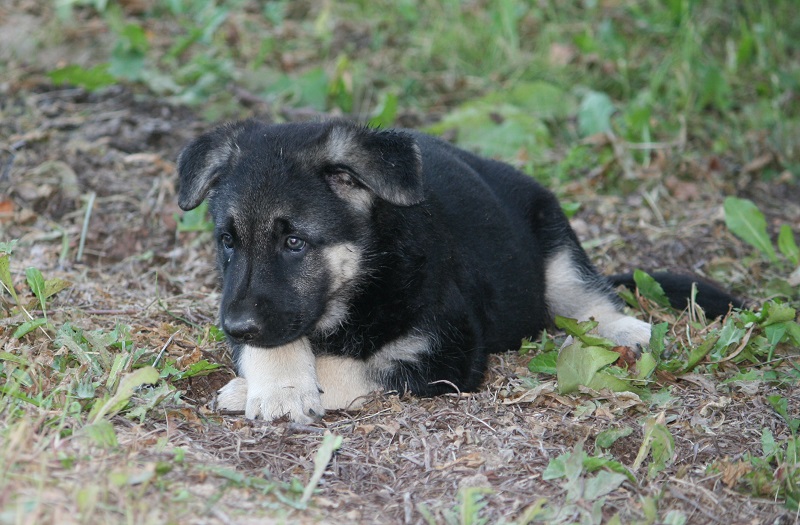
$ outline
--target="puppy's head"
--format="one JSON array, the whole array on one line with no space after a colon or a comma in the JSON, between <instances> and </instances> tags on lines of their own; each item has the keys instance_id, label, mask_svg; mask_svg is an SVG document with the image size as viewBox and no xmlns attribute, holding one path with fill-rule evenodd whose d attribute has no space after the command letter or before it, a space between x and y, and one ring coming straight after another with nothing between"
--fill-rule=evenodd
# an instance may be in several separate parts
<instances>
[{"instance_id":1,"label":"puppy's head","mask_svg":"<svg viewBox=\"0 0 800 525\"><path fill-rule=\"evenodd\" d=\"M185 211L196 207L207 197L215 225L218 259L223 289L220 316L223 329L233 342L268 347L282 345L309 333L333 331L347 316L349 302L363 277L363 262L372 236L371 217L377 206L411 206L423 200L420 152L412 136L402 132L373 130L342 122L269 125L247 121L222 126L194 140L181 153L177 162L180 179L179 204Z\"/></svg>"}]
</instances>

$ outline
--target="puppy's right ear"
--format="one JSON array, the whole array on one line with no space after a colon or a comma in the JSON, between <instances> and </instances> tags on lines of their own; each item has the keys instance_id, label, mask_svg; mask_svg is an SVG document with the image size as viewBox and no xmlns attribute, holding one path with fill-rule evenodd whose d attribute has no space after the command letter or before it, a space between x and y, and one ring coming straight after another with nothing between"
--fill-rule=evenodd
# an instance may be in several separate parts
<instances>
[{"instance_id":1,"label":"puppy's right ear","mask_svg":"<svg viewBox=\"0 0 800 525\"><path fill-rule=\"evenodd\" d=\"M184 210L190 210L197 207L206 197L225 169L235 159L239 151L236 140L240 127L236 125L224 125L195 139L182 150L178 158L178 170L180 181L178 200L180 208Z\"/></svg>"}]
</instances>

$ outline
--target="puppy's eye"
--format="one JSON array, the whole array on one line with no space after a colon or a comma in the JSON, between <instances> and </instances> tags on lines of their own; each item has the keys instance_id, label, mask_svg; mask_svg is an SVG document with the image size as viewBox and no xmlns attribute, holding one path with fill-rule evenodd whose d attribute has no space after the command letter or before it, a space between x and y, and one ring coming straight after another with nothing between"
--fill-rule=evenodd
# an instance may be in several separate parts
<instances>
[{"instance_id":1,"label":"puppy's eye","mask_svg":"<svg viewBox=\"0 0 800 525\"><path fill-rule=\"evenodd\" d=\"M294 236L288 236L285 241L285 245L288 250L295 252L299 252L303 250L306 245L306 241L298 237Z\"/></svg>"},{"instance_id":2,"label":"puppy's eye","mask_svg":"<svg viewBox=\"0 0 800 525\"><path fill-rule=\"evenodd\" d=\"M234 242L233 238L228 232L220 234L220 241L222 245L225 250L233 250L234 246Z\"/></svg>"}]
</instances>

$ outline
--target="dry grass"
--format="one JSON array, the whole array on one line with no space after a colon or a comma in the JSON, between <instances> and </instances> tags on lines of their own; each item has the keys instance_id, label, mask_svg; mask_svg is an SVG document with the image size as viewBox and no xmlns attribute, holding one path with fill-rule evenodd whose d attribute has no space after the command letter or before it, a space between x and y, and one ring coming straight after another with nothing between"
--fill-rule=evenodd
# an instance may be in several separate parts
<instances>
[{"instance_id":1,"label":"dry grass","mask_svg":"<svg viewBox=\"0 0 800 525\"><path fill-rule=\"evenodd\" d=\"M95 95L76 89L56 89L35 72L5 86L0 103L0 168L7 169L0 219L0 240L20 239L11 261L14 280L23 290L27 266L73 282L47 306L53 324L110 332L117 326L130 327L130 340L150 361L158 355L181 371L203 359L227 365L207 375L163 381L176 389L140 418L111 417L118 444L106 447L87 431L91 398L69 397L91 372L87 364L59 368L71 354L40 331L18 339L11 335L23 314L0 320L1 363L25 386L23 394L54 396L42 407L0 394L0 523L270 523L274 522L383 523L526 523L543 504L549 523L606 522L618 513L622 523L659 523L684 517L687 523L790 523L798 521L772 494L757 494L741 480L752 467L747 454L761 455L762 429L769 429L778 442L791 436L785 422L770 408L765 396L778 393L787 401L792 417L800 417L800 391L796 383L723 382L750 365L722 364L712 374L658 375L647 399L627 394L587 393L567 396L557 393L552 377L532 375L527 368L529 357L513 352L493 357L485 385L481 392L422 399L375 395L360 411L328 413L322 422L309 427L281 421L268 424L210 410L214 392L232 376L224 346L211 338L218 298L209 242L201 233L176 234L174 160L182 144L207 127L192 111L112 88ZM759 289L770 272L767 263L754 262L749 249L727 231L720 212L723 195L743 186L774 224L787 223L800 232L800 190L792 178L765 183L741 170L667 150L656 154L649 171L634 174L649 195L598 196L595 177L563 189L584 207L573 223L600 267L613 271L642 267L694 268L741 291ZM674 462L650 479L645 465L603 498L574 493L564 478L544 479L549 462L582 447L590 456L601 452L594 441L604 430L630 428L632 433L614 442L607 455L631 468L643 444L645 420L660 413L675 442ZM328 465L308 506L300 498L315 469L315 457L328 431L344 439ZM701 341L707 329L673 313L652 309L653 319L671 322L673 343ZM82 235L87 196L96 195L86 234ZM579 469L576 480L588 484L597 474ZM82 236L86 245L80 263L75 258ZM681 179L665 179L664 173L679 173Z\"/></svg>"}]
</instances>

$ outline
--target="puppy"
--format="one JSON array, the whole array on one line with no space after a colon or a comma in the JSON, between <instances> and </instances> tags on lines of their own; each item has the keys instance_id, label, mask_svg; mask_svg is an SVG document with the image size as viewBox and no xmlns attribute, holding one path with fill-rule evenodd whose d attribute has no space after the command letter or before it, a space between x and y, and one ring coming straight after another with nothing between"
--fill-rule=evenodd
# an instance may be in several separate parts
<instances>
[{"instance_id":1,"label":"puppy","mask_svg":"<svg viewBox=\"0 0 800 525\"><path fill-rule=\"evenodd\" d=\"M220 323L230 342L239 376L219 392L219 407L245 411L245 417L271 419L286 415L296 422L310 422L329 409L350 407L358 398L378 389L430 396L457 389L476 390L484 377L488 353L518 348L522 338L535 336L557 316L598 321L597 333L623 346L648 345L652 326L625 314L610 282L593 268L554 195L528 176L503 163L479 157L433 137L413 131L377 130L341 121L271 125L246 121L221 126L192 141L178 157L180 208L190 211L207 198L213 219L222 289ZM675 297L688 294L692 280L670 275ZM714 298L722 305L730 297L721 292Z\"/></svg>"}]
</instances>

